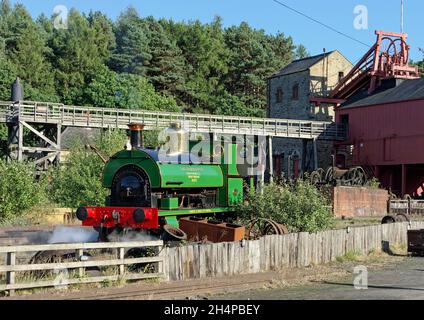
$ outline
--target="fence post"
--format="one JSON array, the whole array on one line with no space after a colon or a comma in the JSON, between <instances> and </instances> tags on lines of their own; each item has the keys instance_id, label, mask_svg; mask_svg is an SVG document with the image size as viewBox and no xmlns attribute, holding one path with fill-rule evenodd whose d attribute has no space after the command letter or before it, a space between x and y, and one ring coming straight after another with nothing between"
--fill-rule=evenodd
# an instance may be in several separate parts
<instances>
[{"instance_id":1,"label":"fence post","mask_svg":"<svg viewBox=\"0 0 424 320\"><path fill-rule=\"evenodd\" d=\"M7 255L7 265L10 266L15 266L16 264L16 253L14 252L8 252ZM15 273L14 271L11 271L7 272L7 283L8 285L12 285L15 284ZM12 296L14 295L15 291L16 290L12 289L10 290L9 291L9 295Z\"/></svg>"},{"instance_id":2,"label":"fence post","mask_svg":"<svg viewBox=\"0 0 424 320\"><path fill-rule=\"evenodd\" d=\"M77 249L76 251L76 255L78 259L78 261L81 261L81 257L83 256L83 249ZM83 277L85 272L85 268L83 267L79 268L78 269L78 275L81 279Z\"/></svg>"},{"instance_id":3,"label":"fence post","mask_svg":"<svg viewBox=\"0 0 424 320\"><path fill-rule=\"evenodd\" d=\"M119 248L119 259L120 259L122 263L124 262L125 248ZM122 277L124 275L125 271L125 265L123 264L120 264L119 267L119 273Z\"/></svg>"}]
</instances>

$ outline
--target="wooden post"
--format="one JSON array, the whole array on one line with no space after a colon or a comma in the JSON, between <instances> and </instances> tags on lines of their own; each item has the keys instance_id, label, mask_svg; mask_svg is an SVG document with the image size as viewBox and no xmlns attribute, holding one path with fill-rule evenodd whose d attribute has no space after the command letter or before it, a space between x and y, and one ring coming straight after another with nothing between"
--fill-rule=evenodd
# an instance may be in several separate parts
<instances>
[{"instance_id":1,"label":"wooden post","mask_svg":"<svg viewBox=\"0 0 424 320\"><path fill-rule=\"evenodd\" d=\"M317 140L315 137L313 140L313 146L314 162L314 170L317 170L318 168L318 163L317 146Z\"/></svg>"},{"instance_id":2,"label":"wooden post","mask_svg":"<svg viewBox=\"0 0 424 320\"><path fill-rule=\"evenodd\" d=\"M78 261L81 261L81 257L83 256L83 249L77 249L76 251L76 255L78 259ZM79 278L82 278L84 276L85 272L85 268L81 267L82 268L78 268L78 274Z\"/></svg>"},{"instance_id":3,"label":"wooden post","mask_svg":"<svg viewBox=\"0 0 424 320\"><path fill-rule=\"evenodd\" d=\"M407 184L407 165L403 164L402 164L402 175L401 192L401 196L404 197L407 191L406 192Z\"/></svg>"},{"instance_id":4,"label":"wooden post","mask_svg":"<svg viewBox=\"0 0 424 320\"><path fill-rule=\"evenodd\" d=\"M274 174L273 157L273 152L272 137L270 136L268 137L268 141L269 151L268 149L269 157L269 169L270 179L270 183L273 183L274 179Z\"/></svg>"},{"instance_id":5,"label":"wooden post","mask_svg":"<svg viewBox=\"0 0 424 320\"><path fill-rule=\"evenodd\" d=\"M7 265L10 266L15 266L16 264L16 253L14 252L8 252L7 255ZM15 273L14 271L11 271L7 272L7 283L8 285L12 285L15 284ZM15 291L16 290L12 289L10 290L9 291L9 295L12 296L14 295Z\"/></svg>"},{"instance_id":6,"label":"wooden post","mask_svg":"<svg viewBox=\"0 0 424 320\"><path fill-rule=\"evenodd\" d=\"M119 259L123 262L125 254L125 248L119 248ZM125 266L126 265L123 264L119 265L119 272L120 276L123 276L125 272Z\"/></svg>"},{"instance_id":7,"label":"wooden post","mask_svg":"<svg viewBox=\"0 0 424 320\"><path fill-rule=\"evenodd\" d=\"M23 159L23 126L21 122L19 122L18 125L18 161L22 161Z\"/></svg>"},{"instance_id":8,"label":"wooden post","mask_svg":"<svg viewBox=\"0 0 424 320\"><path fill-rule=\"evenodd\" d=\"M61 124L57 124L57 142L56 140L57 146L57 150L58 152L56 158L56 164L58 165L60 164L61 154L61 146L62 132L62 128Z\"/></svg>"},{"instance_id":9,"label":"wooden post","mask_svg":"<svg viewBox=\"0 0 424 320\"><path fill-rule=\"evenodd\" d=\"M161 274L162 273L163 275L164 271L164 260L163 260L159 262L158 263L158 268L157 272ZM163 246L158 246L157 249L157 254L159 257L163 257L163 259L165 259L164 256L165 250L163 250Z\"/></svg>"}]
</instances>

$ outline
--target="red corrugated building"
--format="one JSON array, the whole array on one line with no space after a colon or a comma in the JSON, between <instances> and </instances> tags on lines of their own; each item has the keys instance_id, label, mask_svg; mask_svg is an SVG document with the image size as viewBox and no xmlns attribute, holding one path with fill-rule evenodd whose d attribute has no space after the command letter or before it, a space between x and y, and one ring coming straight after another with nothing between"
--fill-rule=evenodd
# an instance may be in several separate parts
<instances>
[{"instance_id":1,"label":"red corrugated building","mask_svg":"<svg viewBox=\"0 0 424 320\"><path fill-rule=\"evenodd\" d=\"M337 159L338 166L345 166L358 165L369 168L379 180L383 186L399 196L410 195L414 197L424 196L424 79L416 79L406 80L394 78L383 80L378 88L371 95L366 88L355 93L344 103L336 109L336 121L348 124L349 131L348 140L336 145Z\"/></svg>"}]
</instances>

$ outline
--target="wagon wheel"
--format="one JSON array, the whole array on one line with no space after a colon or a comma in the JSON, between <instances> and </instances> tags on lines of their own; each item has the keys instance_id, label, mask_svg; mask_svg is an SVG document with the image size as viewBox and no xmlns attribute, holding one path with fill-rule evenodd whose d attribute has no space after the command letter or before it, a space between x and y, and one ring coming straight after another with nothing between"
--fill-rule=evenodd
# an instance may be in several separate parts
<instances>
[{"instance_id":1,"label":"wagon wheel","mask_svg":"<svg viewBox=\"0 0 424 320\"><path fill-rule=\"evenodd\" d=\"M323 182L324 175L325 173L323 169L321 168L319 168L319 169L311 173L310 180L311 184L316 186L321 183Z\"/></svg>"},{"instance_id":2,"label":"wagon wheel","mask_svg":"<svg viewBox=\"0 0 424 320\"><path fill-rule=\"evenodd\" d=\"M263 235L276 235L281 234L281 230L278 224L272 220L266 219L265 222L265 226L263 231Z\"/></svg>"},{"instance_id":3,"label":"wagon wheel","mask_svg":"<svg viewBox=\"0 0 424 320\"><path fill-rule=\"evenodd\" d=\"M333 167L329 167L327 170L325 177L325 183L328 184L333 184L334 182L334 169Z\"/></svg>"},{"instance_id":4,"label":"wagon wheel","mask_svg":"<svg viewBox=\"0 0 424 320\"><path fill-rule=\"evenodd\" d=\"M250 221L250 223L247 229L247 235L249 239L257 239L265 235L281 235L289 233L287 227L283 225L277 223L270 219L258 218Z\"/></svg>"},{"instance_id":5,"label":"wagon wheel","mask_svg":"<svg viewBox=\"0 0 424 320\"><path fill-rule=\"evenodd\" d=\"M260 218L256 218L258 219L253 219L250 221L248 226L246 230L246 235L248 238L249 239L257 239L261 237L262 236L262 232L264 225L263 220Z\"/></svg>"},{"instance_id":6,"label":"wagon wheel","mask_svg":"<svg viewBox=\"0 0 424 320\"><path fill-rule=\"evenodd\" d=\"M396 214L395 218L396 222L409 222L410 220L409 216L407 214L401 213L397 213L399 214Z\"/></svg>"},{"instance_id":7,"label":"wagon wheel","mask_svg":"<svg viewBox=\"0 0 424 320\"><path fill-rule=\"evenodd\" d=\"M360 186L364 185L366 181L365 182L366 178L365 173L361 167L356 167L352 169L350 176L352 183L352 185Z\"/></svg>"}]
</instances>

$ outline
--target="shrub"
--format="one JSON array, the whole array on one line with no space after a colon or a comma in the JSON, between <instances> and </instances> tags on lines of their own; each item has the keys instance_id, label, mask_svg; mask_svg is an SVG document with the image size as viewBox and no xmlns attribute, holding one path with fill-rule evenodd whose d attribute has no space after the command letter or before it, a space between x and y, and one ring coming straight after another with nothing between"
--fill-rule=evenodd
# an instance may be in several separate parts
<instances>
[{"instance_id":1,"label":"shrub","mask_svg":"<svg viewBox=\"0 0 424 320\"><path fill-rule=\"evenodd\" d=\"M288 184L273 184L265 185L262 193L248 194L245 202L237 208L238 213L241 218L246 221L257 217L272 219L279 223L287 226L290 232L316 232L330 227L334 224L334 219L325 199L315 187L305 181L298 181L290 185Z\"/></svg>"},{"instance_id":2,"label":"shrub","mask_svg":"<svg viewBox=\"0 0 424 320\"><path fill-rule=\"evenodd\" d=\"M35 170L34 166L21 162L12 162L8 163L0 158L0 224L3 224L11 220L21 217L25 211L33 207L42 203L46 200L45 193L45 179L36 180L35 175Z\"/></svg>"},{"instance_id":3,"label":"shrub","mask_svg":"<svg viewBox=\"0 0 424 320\"><path fill-rule=\"evenodd\" d=\"M72 208L89 205L104 205L105 199L108 193L107 189L103 188L102 183L102 175L104 164L102 160L94 153L84 147L80 143L76 142L71 150L67 163L60 167L54 169L51 173L52 182L50 187L51 200L62 206ZM99 150L105 155L110 156L123 149L127 138L124 131L113 130L105 133L96 143Z\"/></svg>"}]
</instances>

